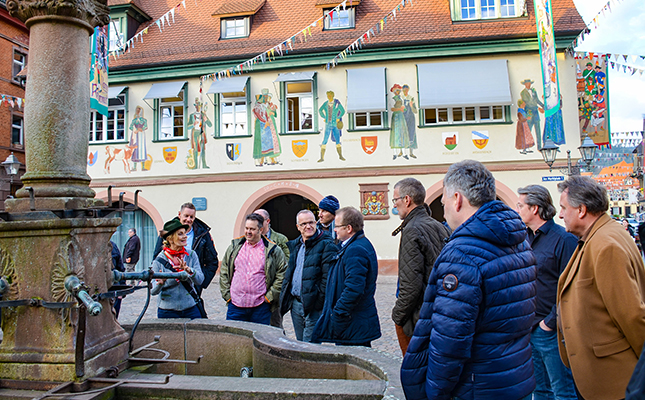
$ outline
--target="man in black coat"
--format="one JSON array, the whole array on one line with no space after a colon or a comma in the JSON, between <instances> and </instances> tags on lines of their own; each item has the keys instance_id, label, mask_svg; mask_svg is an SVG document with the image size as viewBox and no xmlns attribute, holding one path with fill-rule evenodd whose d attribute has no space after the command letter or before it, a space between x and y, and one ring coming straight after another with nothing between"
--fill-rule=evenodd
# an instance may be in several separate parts
<instances>
[{"instance_id":1,"label":"man in black coat","mask_svg":"<svg viewBox=\"0 0 645 400\"><path fill-rule=\"evenodd\" d=\"M197 253L200 262L200 266L204 275L204 279L201 286L196 286L197 292L201 295L202 290L207 288L214 277L218 268L219 264L217 252L214 243L210 234L210 227L195 216L196 212L195 206L189 202L183 204L180 209L177 219L183 224L189 226L189 230L186 232L188 240L186 248L191 249ZM163 245L163 239L159 237L154 251L153 260L161 252Z\"/></svg>"},{"instance_id":2,"label":"man in black coat","mask_svg":"<svg viewBox=\"0 0 645 400\"><path fill-rule=\"evenodd\" d=\"M425 189L421 182L413 178L405 178L395 184L392 202L403 222L391 235L395 236L401 231L398 262L398 282L397 299L392 314L401 351L404 357L418 319L425 290L431 270L447 239L450 235L449 229L431 217L430 209L425 203Z\"/></svg>"},{"instance_id":3,"label":"man in black coat","mask_svg":"<svg viewBox=\"0 0 645 400\"><path fill-rule=\"evenodd\" d=\"M122 259L125 267L125 272L134 272L136 265L139 261L140 251L141 246L139 237L136 234L136 229L133 227L128 230L129 239L124 246Z\"/></svg>"},{"instance_id":4,"label":"man in black coat","mask_svg":"<svg viewBox=\"0 0 645 400\"><path fill-rule=\"evenodd\" d=\"M290 253L288 265L283 282L280 298L280 313L283 317L290 310L297 340L310 342L314 327L320 316L324 302L328 273L338 249L329 234L316 228L316 222L314 214L309 210L301 210L297 215L297 228L302 235L296 239L288 242Z\"/></svg>"}]
</instances>

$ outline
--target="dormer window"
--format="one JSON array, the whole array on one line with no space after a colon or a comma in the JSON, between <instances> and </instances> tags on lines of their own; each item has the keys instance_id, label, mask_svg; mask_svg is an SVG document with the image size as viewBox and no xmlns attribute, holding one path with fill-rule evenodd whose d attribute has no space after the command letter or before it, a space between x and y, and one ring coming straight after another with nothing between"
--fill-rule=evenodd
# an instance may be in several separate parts
<instances>
[{"instance_id":1,"label":"dormer window","mask_svg":"<svg viewBox=\"0 0 645 400\"><path fill-rule=\"evenodd\" d=\"M249 37L250 25L250 16L245 17L227 18L221 20L221 39L240 38Z\"/></svg>"},{"instance_id":2,"label":"dormer window","mask_svg":"<svg viewBox=\"0 0 645 400\"><path fill-rule=\"evenodd\" d=\"M324 23L324 30L348 29L355 28L355 7L346 7L346 9L338 8L340 9L334 9L325 16Z\"/></svg>"}]
</instances>

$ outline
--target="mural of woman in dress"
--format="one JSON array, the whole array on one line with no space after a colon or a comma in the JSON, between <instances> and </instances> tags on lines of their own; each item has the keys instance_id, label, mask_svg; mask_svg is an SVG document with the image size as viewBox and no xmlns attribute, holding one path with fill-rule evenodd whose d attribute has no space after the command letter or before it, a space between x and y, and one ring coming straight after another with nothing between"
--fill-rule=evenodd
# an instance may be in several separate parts
<instances>
[{"instance_id":1,"label":"mural of woman in dress","mask_svg":"<svg viewBox=\"0 0 645 400\"><path fill-rule=\"evenodd\" d=\"M518 100L517 124L516 131L515 148L520 150L520 154L525 154L534 152L529 149L535 145L528 122L530 119L530 112L526 108L526 104L522 99Z\"/></svg>"},{"instance_id":2,"label":"mural of woman in dress","mask_svg":"<svg viewBox=\"0 0 645 400\"><path fill-rule=\"evenodd\" d=\"M135 109L135 114L129 127L131 132L129 146L133 149L131 159L133 164L132 172L137 170L137 163L141 163L141 170L146 171L148 170L145 165L147 158L147 146L146 141L147 119L144 118L144 112L142 106L137 106Z\"/></svg>"},{"instance_id":3,"label":"mural of woman in dress","mask_svg":"<svg viewBox=\"0 0 645 400\"><path fill-rule=\"evenodd\" d=\"M275 118L277 114L277 106L271 102L271 95L267 88L261 90L261 94L256 95L256 102L253 109L253 113L256 118L254 136L254 145L253 156L256 162L255 166L272 165L281 164L278 157L281 153L281 146L275 123Z\"/></svg>"},{"instance_id":4,"label":"mural of woman in dress","mask_svg":"<svg viewBox=\"0 0 645 400\"><path fill-rule=\"evenodd\" d=\"M393 98L394 104L391 109L392 115L390 133L390 147L394 150L393 158L402 157L409 160L409 157L403 153L403 149L410 147L409 146L409 134L404 113L405 107L401 95L402 87L398 84L394 84L390 90L394 94Z\"/></svg>"},{"instance_id":5,"label":"mural of woman in dress","mask_svg":"<svg viewBox=\"0 0 645 400\"><path fill-rule=\"evenodd\" d=\"M409 85L405 84L402 87L403 96L402 96L404 108L404 115L408 131L409 151L409 156L413 158L417 157L413 154L413 150L418 148L417 141L415 118L414 114L418 113L417 112L417 108L413 96L409 95Z\"/></svg>"}]
</instances>

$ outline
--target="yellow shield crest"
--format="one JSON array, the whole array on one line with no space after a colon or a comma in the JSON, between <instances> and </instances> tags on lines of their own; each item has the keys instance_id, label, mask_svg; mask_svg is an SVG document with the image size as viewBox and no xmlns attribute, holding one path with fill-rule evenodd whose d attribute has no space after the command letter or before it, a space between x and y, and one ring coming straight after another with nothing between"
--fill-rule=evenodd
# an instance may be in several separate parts
<instances>
[{"instance_id":1,"label":"yellow shield crest","mask_svg":"<svg viewBox=\"0 0 645 400\"><path fill-rule=\"evenodd\" d=\"M174 162L176 158L177 154L177 147L165 147L164 149L163 147L163 152L164 160L168 163L170 164Z\"/></svg>"},{"instance_id":2,"label":"yellow shield crest","mask_svg":"<svg viewBox=\"0 0 645 400\"><path fill-rule=\"evenodd\" d=\"M297 140L292 140L292 148L293 152L298 158L302 158L306 153L308 149L308 140L304 139L301 139Z\"/></svg>"}]
</instances>

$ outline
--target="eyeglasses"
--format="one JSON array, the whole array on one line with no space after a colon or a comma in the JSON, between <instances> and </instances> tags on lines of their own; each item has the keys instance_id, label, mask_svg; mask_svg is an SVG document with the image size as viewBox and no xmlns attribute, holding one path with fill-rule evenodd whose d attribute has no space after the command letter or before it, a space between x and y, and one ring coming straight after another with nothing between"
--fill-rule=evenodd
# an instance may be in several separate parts
<instances>
[{"instance_id":1,"label":"eyeglasses","mask_svg":"<svg viewBox=\"0 0 645 400\"><path fill-rule=\"evenodd\" d=\"M393 204L397 202L399 200L405 197L406 196L402 196L400 197L396 197L392 198L392 202Z\"/></svg>"},{"instance_id":2,"label":"eyeglasses","mask_svg":"<svg viewBox=\"0 0 645 400\"><path fill-rule=\"evenodd\" d=\"M302 227L311 226L315 226L316 224L316 222L314 221L306 221L308 222L299 223L298 226Z\"/></svg>"},{"instance_id":3,"label":"eyeglasses","mask_svg":"<svg viewBox=\"0 0 645 400\"><path fill-rule=\"evenodd\" d=\"M350 226L349 224L344 224L346 225L335 225L335 228L338 228Z\"/></svg>"}]
</instances>

